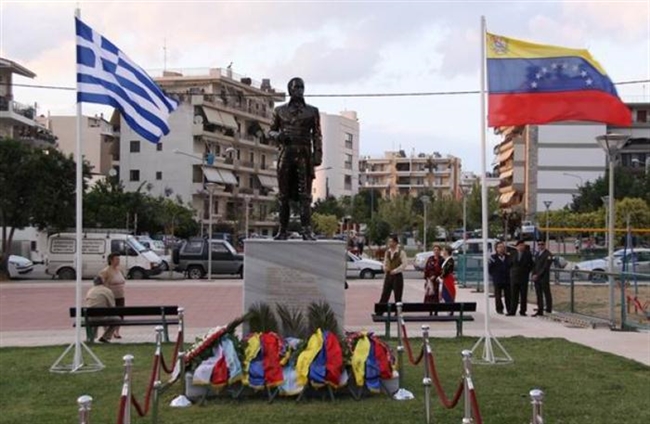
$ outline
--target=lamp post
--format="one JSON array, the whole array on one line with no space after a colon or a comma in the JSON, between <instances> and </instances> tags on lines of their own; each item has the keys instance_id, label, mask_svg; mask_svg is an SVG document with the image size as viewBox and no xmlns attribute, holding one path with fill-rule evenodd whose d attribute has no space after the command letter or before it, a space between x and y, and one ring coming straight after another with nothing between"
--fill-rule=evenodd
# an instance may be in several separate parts
<instances>
[{"instance_id":1,"label":"lamp post","mask_svg":"<svg viewBox=\"0 0 650 424\"><path fill-rule=\"evenodd\" d=\"M647 176L650 169L650 156L647 156L644 164L645 170L644 175L646 175ZM641 165L642 162L637 158L634 158L630 161L633 163L638 164L636 165Z\"/></svg>"},{"instance_id":2,"label":"lamp post","mask_svg":"<svg viewBox=\"0 0 650 424\"><path fill-rule=\"evenodd\" d=\"M602 200L605 210L605 225L607 228L609 221L609 196L606 195L601 197L601 202ZM605 243L605 247L608 248L609 244L608 236L607 238L606 236Z\"/></svg>"},{"instance_id":3,"label":"lamp post","mask_svg":"<svg viewBox=\"0 0 650 424\"><path fill-rule=\"evenodd\" d=\"M463 245L462 243L463 249L463 254L467 253L466 252L467 245L466 241L467 237L467 195L469 194L470 186L465 183L461 183L460 188L463 195Z\"/></svg>"},{"instance_id":4,"label":"lamp post","mask_svg":"<svg viewBox=\"0 0 650 424\"><path fill-rule=\"evenodd\" d=\"M245 211L245 238L249 238L249 210L250 196L246 195L245 197L244 195Z\"/></svg>"},{"instance_id":5,"label":"lamp post","mask_svg":"<svg viewBox=\"0 0 650 424\"><path fill-rule=\"evenodd\" d=\"M585 184L583 184L583 179L580 175L566 172L563 172L563 175L571 177L579 180L580 181L579 186L580 187L581 187Z\"/></svg>"},{"instance_id":6,"label":"lamp post","mask_svg":"<svg viewBox=\"0 0 650 424\"><path fill-rule=\"evenodd\" d=\"M432 199L428 196L421 196L420 199L423 205L424 209L423 232L423 251L427 252L427 207Z\"/></svg>"},{"instance_id":7,"label":"lamp post","mask_svg":"<svg viewBox=\"0 0 650 424\"><path fill-rule=\"evenodd\" d=\"M552 201L545 201L542 203L544 203L546 210L546 238L545 236L546 241L546 245L548 248L550 239L549 230L549 209L552 203Z\"/></svg>"},{"instance_id":8,"label":"lamp post","mask_svg":"<svg viewBox=\"0 0 650 424\"><path fill-rule=\"evenodd\" d=\"M615 221L614 188L614 171L616 159L621 148L627 143L629 136L620 134L604 134L595 138L599 144L607 153L609 165L608 222L608 264L609 304L610 308L609 315L611 325L614 325L614 279L613 275L614 267L614 260L613 256L614 250L614 225Z\"/></svg>"}]
</instances>

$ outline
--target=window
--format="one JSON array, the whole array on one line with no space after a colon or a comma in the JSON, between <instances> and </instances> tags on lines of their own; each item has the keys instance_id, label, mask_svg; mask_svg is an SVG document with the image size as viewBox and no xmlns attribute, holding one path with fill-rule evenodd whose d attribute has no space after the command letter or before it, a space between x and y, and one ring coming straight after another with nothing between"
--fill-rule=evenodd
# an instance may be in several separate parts
<instances>
[{"instance_id":1,"label":"window","mask_svg":"<svg viewBox=\"0 0 650 424\"><path fill-rule=\"evenodd\" d=\"M636 122L641 122L643 123L648 122L647 119L647 110L637 110L637 117Z\"/></svg>"},{"instance_id":2,"label":"window","mask_svg":"<svg viewBox=\"0 0 650 424\"><path fill-rule=\"evenodd\" d=\"M344 190L352 190L352 179L351 175L344 175Z\"/></svg>"},{"instance_id":3,"label":"window","mask_svg":"<svg viewBox=\"0 0 650 424\"><path fill-rule=\"evenodd\" d=\"M140 179L140 175L139 170L130 170L130 181L139 181Z\"/></svg>"},{"instance_id":4,"label":"window","mask_svg":"<svg viewBox=\"0 0 650 424\"><path fill-rule=\"evenodd\" d=\"M126 255L126 245L124 240L111 240L111 253L116 253L119 255Z\"/></svg>"},{"instance_id":5,"label":"window","mask_svg":"<svg viewBox=\"0 0 650 424\"><path fill-rule=\"evenodd\" d=\"M255 162L255 154L254 152L250 152L249 157L249 162L250 160L251 164L254 164Z\"/></svg>"},{"instance_id":6,"label":"window","mask_svg":"<svg viewBox=\"0 0 650 424\"><path fill-rule=\"evenodd\" d=\"M266 168L266 155L262 154L261 157L261 168L264 169Z\"/></svg>"},{"instance_id":7,"label":"window","mask_svg":"<svg viewBox=\"0 0 650 424\"><path fill-rule=\"evenodd\" d=\"M140 141L136 140L132 140L131 142L130 140L130 153L139 153L140 151Z\"/></svg>"},{"instance_id":8,"label":"window","mask_svg":"<svg viewBox=\"0 0 650 424\"><path fill-rule=\"evenodd\" d=\"M162 171L157 171L156 174L156 180L162 180Z\"/></svg>"},{"instance_id":9,"label":"window","mask_svg":"<svg viewBox=\"0 0 650 424\"><path fill-rule=\"evenodd\" d=\"M345 148L348 149L353 149L353 134L349 133L345 133Z\"/></svg>"},{"instance_id":10,"label":"window","mask_svg":"<svg viewBox=\"0 0 650 424\"><path fill-rule=\"evenodd\" d=\"M156 148L157 151L161 151L163 150L163 146L162 142L158 142L160 143L157 143Z\"/></svg>"},{"instance_id":11,"label":"window","mask_svg":"<svg viewBox=\"0 0 650 424\"><path fill-rule=\"evenodd\" d=\"M255 180L253 176L249 176L249 188L254 189L255 187Z\"/></svg>"},{"instance_id":12,"label":"window","mask_svg":"<svg viewBox=\"0 0 650 424\"><path fill-rule=\"evenodd\" d=\"M202 252L203 248L204 241L202 240L200 241L195 241L187 242L183 250L183 253L188 254L199 254Z\"/></svg>"},{"instance_id":13,"label":"window","mask_svg":"<svg viewBox=\"0 0 650 424\"><path fill-rule=\"evenodd\" d=\"M352 169L352 163L353 159L352 155L348 154L346 154L345 157L345 161L344 165L345 169Z\"/></svg>"},{"instance_id":14,"label":"window","mask_svg":"<svg viewBox=\"0 0 650 424\"><path fill-rule=\"evenodd\" d=\"M230 253L230 252L224 244L220 243L212 243L212 253L215 254L226 254Z\"/></svg>"}]
</instances>

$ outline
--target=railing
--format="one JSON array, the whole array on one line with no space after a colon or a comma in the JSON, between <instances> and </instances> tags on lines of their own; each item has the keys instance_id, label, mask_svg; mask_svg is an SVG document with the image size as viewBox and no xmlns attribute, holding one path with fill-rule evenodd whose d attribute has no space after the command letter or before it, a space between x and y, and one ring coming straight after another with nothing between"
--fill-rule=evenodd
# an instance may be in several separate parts
<instances>
[{"instance_id":1,"label":"railing","mask_svg":"<svg viewBox=\"0 0 650 424\"><path fill-rule=\"evenodd\" d=\"M23 116L29 119L35 119L36 111L34 107L20 103L16 101L10 100L5 97L0 97L0 111L11 111L15 113Z\"/></svg>"}]
</instances>

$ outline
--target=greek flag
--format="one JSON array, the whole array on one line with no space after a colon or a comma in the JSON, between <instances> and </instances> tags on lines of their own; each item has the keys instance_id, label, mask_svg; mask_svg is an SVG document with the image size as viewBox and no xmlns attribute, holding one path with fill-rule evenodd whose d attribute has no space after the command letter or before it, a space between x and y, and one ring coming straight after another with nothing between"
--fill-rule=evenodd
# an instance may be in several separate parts
<instances>
[{"instance_id":1,"label":"greek flag","mask_svg":"<svg viewBox=\"0 0 650 424\"><path fill-rule=\"evenodd\" d=\"M166 96L151 78L144 71L113 44L79 19L75 18L77 49L77 101L82 102L102 104L114 107L120 111L131 128L143 138L153 143L158 143L161 137L169 133L168 118L170 113L176 109L178 105L176 101Z\"/></svg>"}]
</instances>

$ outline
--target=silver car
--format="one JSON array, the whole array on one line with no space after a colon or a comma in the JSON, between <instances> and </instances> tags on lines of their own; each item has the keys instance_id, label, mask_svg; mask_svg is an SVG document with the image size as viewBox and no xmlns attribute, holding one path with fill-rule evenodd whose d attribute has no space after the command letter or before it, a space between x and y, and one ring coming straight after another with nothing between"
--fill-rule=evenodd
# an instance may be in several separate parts
<instances>
[{"instance_id":1,"label":"silver car","mask_svg":"<svg viewBox=\"0 0 650 424\"><path fill-rule=\"evenodd\" d=\"M639 248L631 250L620 249L614 252L614 268L615 272L622 272L624 263L627 272L634 272L642 274L650 274L650 249L646 248ZM589 275L589 280L596 282L601 282L607 279L606 274L599 274L607 271L608 267L608 257L580 262L574 265L574 270L593 271Z\"/></svg>"}]
</instances>

